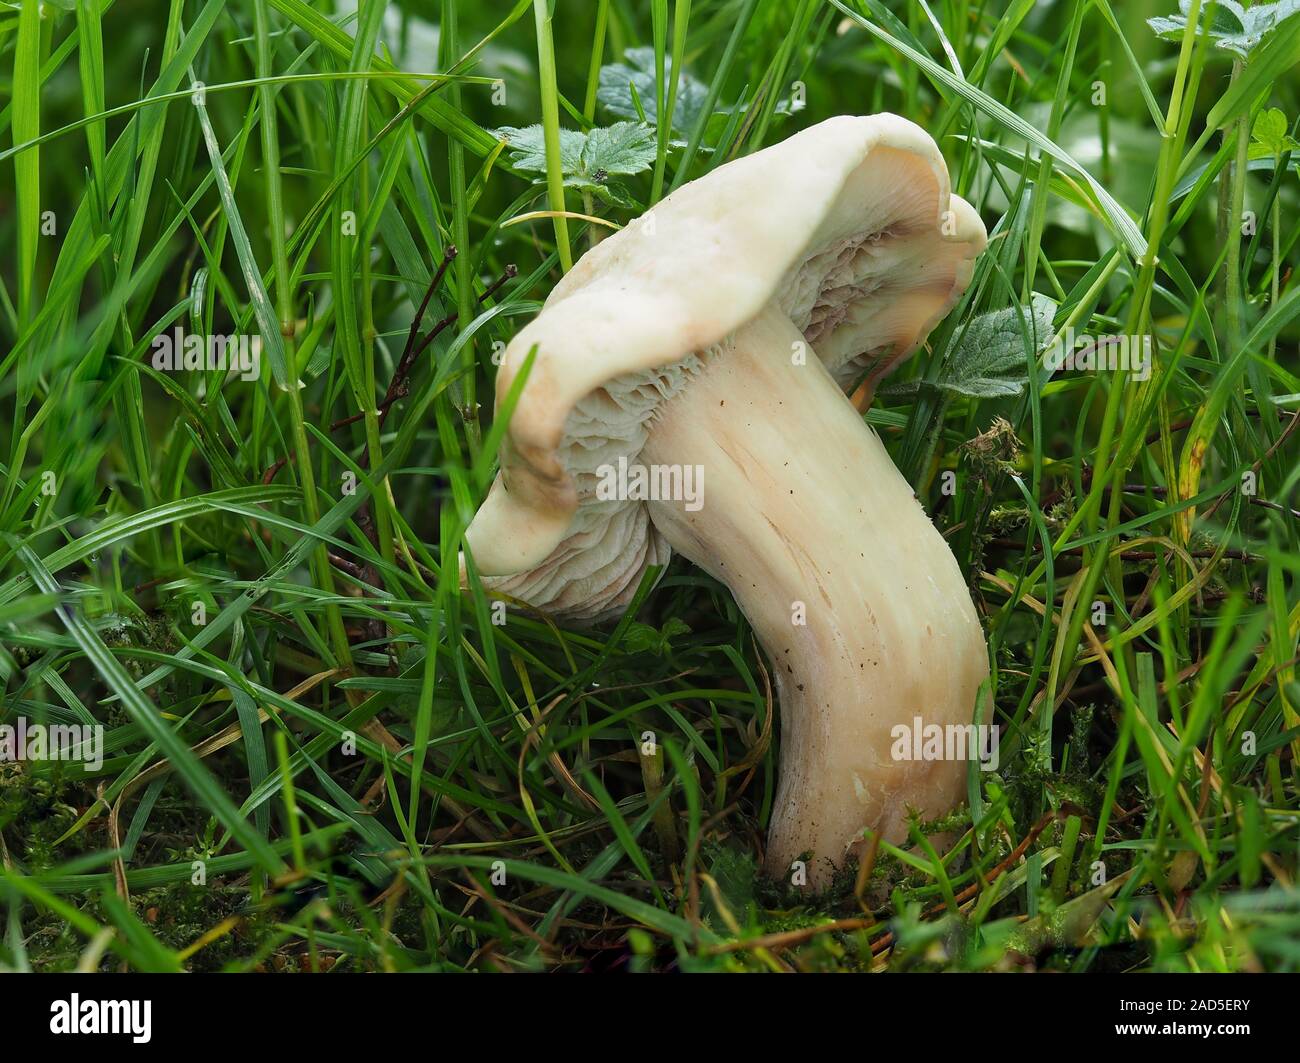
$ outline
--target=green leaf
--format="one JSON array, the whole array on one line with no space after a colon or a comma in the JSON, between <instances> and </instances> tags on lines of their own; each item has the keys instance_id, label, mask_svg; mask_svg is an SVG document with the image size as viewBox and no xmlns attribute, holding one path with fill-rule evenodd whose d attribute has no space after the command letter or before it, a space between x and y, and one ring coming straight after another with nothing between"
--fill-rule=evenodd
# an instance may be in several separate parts
<instances>
[{"instance_id":1,"label":"green leaf","mask_svg":"<svg viewBox=\"0 0 1300 1063\"><path fill-rule=\"evenodd\" d=\"M645 170L653 163L656 153L654 132L650 127L633 122L620 122L605 128L594 128L588 133L582 164L591 175L601 173L631 175Z\"/></svg>"},{"instance_id":2,"label":"green leaf","mask_svg":"<svg viewBox=\"0 0 1300 1063\"><path fill-rule=\"evenodd\" d=\"M1026 352L1031 350L1035 358L1047 348L1053 336L1052 321L1058 306L1054 300L1035 292L1028 308L1014 306L983 314L972 320L959 340L956 349L944 360L944 368L939 378L933 381L915 380L882 389L882 393L895 394L912 393L926 387L974 398L995 398L1015 396L1022 392L1030 380Z\"/></svg>"},{"instance_id":3,"label":"green leaf","mask_svg":"<svg viewBox=\"0 0 1300 1063\"><path fill-rule=\"evenodd\" d=\"M526 127L503 127L493 131L496 136L506 141L513 163L519 169L545 174L546 158L543 126L537 124ZM576 172L581 165L581 154L587 137L579 131L560 129L560 151L563 170L567 174Z\"/></svg>"},{"instance_id":4,"label":"green leaf","mask_svg":"<svg viewBox=\"0 0 1300 1063\"><path fill-rule=\"evenodd\" d=\"M1216 47L1230 51L1245 59L1275 29L1286 19L1300 12L1300 0L1278 0L1274 3L1257 4L1247 8L1231 0L1220 0L1214 7L1208 30L1203 19L1199 28L1215 41ZM1192 0L1180 0L1180 14L1148 19L1148 25L1163 39L1180 41L1186 31Z\"/></svg>"},{"instance_id":5,"label":"green leaf","mask_svg":"<svg viewBox=\"0 0 1300 1063\"><path fill-rule=\"evenodd\" d=\"M655 50L649 46L626 49L623 63L606 64L600 69L597 97L600 104L611 113L622 118L639 120L638 102L648 124L657 125L657 95L655 85ZM672 130L685 135L690 133L707 103L708 89L702 82L683 69L679 72L676 101L671 113ZM664 96L668 93L672 70L671 59L664 58Z\"/></svg>"},{"instance_id":6,"label":"green leaf","mask_svg":"<svg viewBox=\"0 0 1300 1063\"><path fill-rule=\"evenodd\" d=\"M633 620L628 626L621 641L621 649L628 654L648 652L660 657L671 649L670 640L679 635L688 634L692 629L678 617L668 618L662 629Z\"/></svg>"},{"instance_id":7,"label":"green leaf","mask_svg":"<svg viewBox=\"0 0 1300 1063\"><path fill-rule=\"evenodd\" d=\"M1220 0L1214 7L1208 31L1212 37L1225 37L1242 34L1245 29L1245 13L1243 7L1232 0ZM1176 40L1181 38L1186 28L1191 7L1191 0L1180 0L1179 7L1180 14L1148 19L1148 25L1163 38ZM1202 4L1202 14L1211 5L1207 2ZM1206 27L1203 19L1200 26L1203 32Z\"/></svg>"},{"instance_id":8,"label":"green leaf","mask_svg":"<svg viewBox=\"0 0 1300 1063\"><path fill-rule=\"evenodd\" d=\"M1252 139L1266 150L1268 155L1275 157L1300 147L1300 143L1288 135L1288 123L1284 112L1276 107L1258 113L1252 129Z\"/></svg>"},{"instance_id":9,"label":"green leaf","mask_svg":"<svg viewBox=\"0 0 1300 1063\"><path fill-rule=\"evenodd\" d=\"M609 182L612 175L632 175L649 169L656 157L657 147L653 128L636 122L619 122L608 127L592 129L589 133L560 129L560 157L565 186L595 194L608 201L629 206L628 201L616 184ZM506 141L515 167L520 170L545 174L546 161L543 126L534 125L525 128L504 127L494 132Z\"/></svg>"}]
</instances>

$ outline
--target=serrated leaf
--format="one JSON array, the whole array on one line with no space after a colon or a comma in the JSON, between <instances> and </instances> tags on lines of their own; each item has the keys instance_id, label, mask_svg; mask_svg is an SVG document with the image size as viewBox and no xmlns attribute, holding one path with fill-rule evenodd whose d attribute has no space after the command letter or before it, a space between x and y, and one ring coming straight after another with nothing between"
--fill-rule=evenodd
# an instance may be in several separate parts
<instances>
[{"instance_id":1,"label":"serrated leaf","mask_svg":"<svg viewBox=\"0 0 1300 1063\"><path fill-rule=\"evenodd\" d=\"M652 127L635 122L628 121L601 128L594 128L587 134L585 148L582 154L583 170L589 175L610 174L632 175L648 169L654 162L657 150L655 133Z\"/></svg>"},{"instance_id":2,"label":"serrated leaf","mask_svg":"<svg viewBox=\"0 0 1300 1063\"><path fill-rule=\"evenodd\" d=\"M503 127L492 131L496 137L506 140L514 164L518 169L546 173L546 153L543 127L539 124L526 127ZM581 167L582 150L587 138L582 132L561 128L559 132L561 162L562 170L567 174L576 173Z\"/></svg>"},{"instance_id":3,"label":"serrated leaf","mask_svg":"<svg viewBox=\"0 0 1300 1063\"><path fill-rule=\"evenodd\" d=\"M1232 0L1219 0L1212 14L1208 32L1213 36L1228 36L1244 33L1246 26L1246 12L1242 5ZM1177 35L1181 36L1186 27L1191 9L1191 0L1179 0L1179 14L1159 21L1171 23L1177 27ZM1202 2L1202 16L1209 3ZM1201 30L1207 30L1202 20Z\"/></svg>"},{"instance_id":4,"label":"serrated leaf","mask_svg":"<svg viewBox=\"0 0 1300 1063\"><path fill-rule=\"evenodd\" d=\"M618 185L610 180L611 176L636 174L650 168L657 152L654 132L651 127L633 122L619 122L607 127L594 128L587 133L560 129L561 166L564 185L596 196L609 203L631 208L634 204ZM522 128L504 127L494 132L505 140L516 168L544 175L546 166L544 135L540 124Z\"/></svg>"},{"instance_id":5,"label":"serrated leaf","mask_svg":"<svg viewBox=\"0 0 1300 1063\"><path fill-rule=\"evenodd\" d=\"M900 395L930 388L974 398L995 398L1015 396L1022 392L1029 381L1026 346L1032 350L1036 362L1053 338L1052 322L1057 308L1056 301L1034 292L1029 308L1013 306L983 314L972 320L959 340L957 348L945 359L943 371L937 380L929 381L914 380L881 389L883 393Z\"/></svg>"},{"instance_id":6,"label":"serrated leaf","mask_svg":"<svg viewBox=\"0 0 1300 1063\"><path fill-rule=\"evenodd\" d=\"M1231 0L1219 0L1207 30L1203 23L1200 31L1208 33L1218 47L1245 58L1274 30L1286 19L1300 12L1300 0L1283 0L1246 7ZM1186 30L1191 0L1180 0L1180 14L1150 18L1147 23L1161 38L1180 41Z\"/></svg>"},{"instance_id":7,"label":"serrated leaf","mask_svg":"<svg viewBox=\"0 0 1300 1063\"><path fill-rule=\"evenodd\" d=\"M1175 16L1158 16L1147 19L1148 26L1162 39L1179 39L1185 30L1186 21Z\"/></svg>"},{"instance_id":8,"label":"serrated leaf","mask_svg":"<svg viewBox=\"0 0 1300 1063\"><path fill-rule=\"evenodd\" d=\"M653 47L636 47L624 51L624 62L604 65L600 70L597 97L601 105L613 115L639 122L638 101L649 125L657 124L657 95L655 85L655 53ZM687 136L693 128L707 101L707 86L683 69L679 74L676 101L672 111L672 130ZM671 73L671 59L664 57L664 96L668 95ZM633 100L633 86L637 99Z\"/></svg>"}]
</instances>

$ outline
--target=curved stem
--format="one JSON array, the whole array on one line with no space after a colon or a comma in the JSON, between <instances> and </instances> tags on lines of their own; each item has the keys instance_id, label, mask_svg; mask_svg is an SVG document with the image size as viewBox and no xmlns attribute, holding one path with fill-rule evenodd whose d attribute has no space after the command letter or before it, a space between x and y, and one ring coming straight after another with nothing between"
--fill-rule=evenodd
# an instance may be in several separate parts
<instances>
[{"instance_id":1,"label":"curved stem","mask_svg":"<svg viewBox=\"0 0 1300 1063\"><path fill-rule=\"evenodd\" d=\"M988 673L984 637L957 562L883 448L786 316L770 308L739 332L686 389L663 407L641 459L648 465L694 465L703 470L703 502L651 501L651 518L672 546L728 586L753 626L777 674L782 730L779 786L769 832L767 869L787 877L793 862L811 851L808 884L821 887L869 827L893 842L907 838L910 807L929 819L957 805L964 791L965 761L895 759L896 725L965 725L973 721L978 689Z\"/></svg>"}]
</instances>

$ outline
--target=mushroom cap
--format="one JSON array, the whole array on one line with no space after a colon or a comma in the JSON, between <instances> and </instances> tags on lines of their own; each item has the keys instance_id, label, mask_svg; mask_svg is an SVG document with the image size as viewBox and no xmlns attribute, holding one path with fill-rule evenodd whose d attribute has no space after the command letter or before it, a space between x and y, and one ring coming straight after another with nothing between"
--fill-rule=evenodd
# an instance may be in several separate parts
<instances>
[{"instance_id":1,"label":"mushroom cap","mask_svg":"<svg viewBox=\"0 0 1300 1063\"><path fill-rule=\"evenodd\" d=\"M877 379L914 351L965 290L988 236L973 207L951 193L946 165L934 140L916 124L891 114L835 117L686 184L634 222L590 249L552 291L539 314L507 346L496 383L500 406L531 351L537 352L502 446L499 476L465 536L475 564L493 587L555 614L592 620L622 611L647 565L667 563L669 548L653 527L645 502L596 499L597 470L624 457L633 465L645 443L657 407L686 386L723 341L773 301L786 313L842 387Z\"/></svg>"}]
</instances>

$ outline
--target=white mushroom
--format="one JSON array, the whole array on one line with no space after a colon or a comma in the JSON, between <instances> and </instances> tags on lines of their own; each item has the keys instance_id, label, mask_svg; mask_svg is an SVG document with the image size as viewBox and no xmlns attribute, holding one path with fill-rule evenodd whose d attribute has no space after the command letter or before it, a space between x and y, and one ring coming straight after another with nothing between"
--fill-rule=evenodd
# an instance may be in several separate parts
<instances>
[{"instance_id":1,"label":"white mushroom","mask_svg":"<svg viewBox=\"0 0 1300 1063\"><path fill-rule=\"evenodd\" d=\"M868 388L914 350L965 290L987 234L975 210L951 192L943 157L925 131L896 115L834 118L682 187L643 217L589 251L554 289L541 312L508 346L496 385L500 402L532 348L537 352L502 447L500 475L466 535L467 545L487 585L564 619L598 622L623 611L649 565L664 565L674 549L730 587L774 666L781 713L780 781L768 839L768 871L785 876L796 859L810 851L809 882L820 886L871 828L893 842L907 838L909 809L931 818L960 803L966 764L891 759L895 724L968 724L988 668L983 634L958 564L876 436L843 393L863 381ZM604 498L601 479L622 460L627 468L703 472L703 498Z\"/></svg>"}]
</instances>

